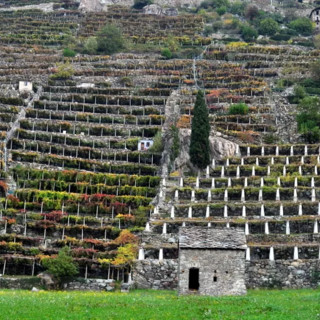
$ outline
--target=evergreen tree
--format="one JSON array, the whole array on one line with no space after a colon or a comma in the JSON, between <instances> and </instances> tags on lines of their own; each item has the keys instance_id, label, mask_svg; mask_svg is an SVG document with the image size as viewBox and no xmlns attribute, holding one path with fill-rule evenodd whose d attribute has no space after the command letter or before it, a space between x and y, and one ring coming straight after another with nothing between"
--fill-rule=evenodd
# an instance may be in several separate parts
<instances>
[{"instance_id":1,"label":"evergreen tree","mask_svg":"<svg viewBox=\"0 0 320 320\"><path fill-rule=\"evenodd\" d=\"M189 152L191 163L200 169L206 168L210 163L210 148L209 141L210 127L208 110L206 105L203 91L199 90L197 96L194 108L194 114L192 122L192 126L190 146Z\"/></svg>"}]
</instances>

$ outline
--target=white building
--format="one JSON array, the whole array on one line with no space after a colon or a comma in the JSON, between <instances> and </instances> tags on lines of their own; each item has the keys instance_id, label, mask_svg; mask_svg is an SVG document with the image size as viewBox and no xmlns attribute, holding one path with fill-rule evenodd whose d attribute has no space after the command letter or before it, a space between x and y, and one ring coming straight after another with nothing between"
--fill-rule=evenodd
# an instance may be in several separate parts
<instances>
[{"instance_id":1,"label":"white building","mask_svg":"<svg viewBox=\"0 0 320 320\"><path fill-rule=\"evenodd\" d=\"M138 151L145 151L149 149L153 145L154 141L152 140L147 139L145 140L140 140L138 144Z\"/></svg>"},{"instance_id":2,"label":"white building","mask_svg":"<svg viewBox=\"0 0 320 320\"><path fill-rule=\"evenodd\" d=\"M33 90L33 86L32 82L24 81L19 81L19 91L20 93L25 92L31 92Z\"/></svg>"}]
</instances>

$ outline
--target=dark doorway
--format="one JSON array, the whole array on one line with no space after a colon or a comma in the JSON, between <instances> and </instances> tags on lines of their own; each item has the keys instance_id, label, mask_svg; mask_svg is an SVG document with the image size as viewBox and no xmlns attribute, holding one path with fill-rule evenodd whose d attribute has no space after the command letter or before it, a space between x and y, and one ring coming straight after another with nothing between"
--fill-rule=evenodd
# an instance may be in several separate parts
<instances>
[{"instance_id":1,"label":"dark doorway","mask_svg":"<svg viewBox=\"0 0 320 320\"><path fill-rule=\"evenodd\" d=\"M199 289L199 269L197 268L191 268L189 271L189 290L193 290L198 291Z\"/></svg>"}]
</instances>

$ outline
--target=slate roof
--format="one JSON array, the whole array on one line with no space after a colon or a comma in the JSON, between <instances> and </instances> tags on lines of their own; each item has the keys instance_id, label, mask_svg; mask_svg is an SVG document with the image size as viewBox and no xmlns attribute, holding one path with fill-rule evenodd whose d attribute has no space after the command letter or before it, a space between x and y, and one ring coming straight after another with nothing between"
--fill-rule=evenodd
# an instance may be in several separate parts
<instances>
[{"instance_id":1,"label":"slate roof","mask_svg":"<svg viewBox=\"0 0 320 320\"><path fill-rule=\"evenodd\" d=\"M234 228L225 228L221 229L219 228L197 227L181 227L179 231L179 248L202 249L246 249L246 239L244 231L240 229Z\"/></svg>"}]
</instances>

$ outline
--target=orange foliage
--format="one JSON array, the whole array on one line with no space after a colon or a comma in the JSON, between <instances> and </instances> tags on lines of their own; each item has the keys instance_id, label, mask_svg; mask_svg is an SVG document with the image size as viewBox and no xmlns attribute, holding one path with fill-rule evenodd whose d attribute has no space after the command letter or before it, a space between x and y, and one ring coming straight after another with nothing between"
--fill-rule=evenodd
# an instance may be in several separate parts
<instances>
[{"instance_id":1,"label":"orange foliage","mask_svg":"<svg viewBox=\"0 0 320 320\"><path fill-rule=\"evenodd\" d=\"M133 244L137 244L139 240L140 239L129 231L130 230L124 229L126 230L122 230L120 234L113 242L113 243L118 245Z\"/></svg>"},{"instance_id":2,"label":"orange foliage","mask_svg":"<svg viewBox=\"0 0 320 320\"><path fill-rule=\"evenodd\" d=\"M186 115L182 115L178 121L176 126L179 128L190 128L191 124L191 121L190 116Z\"/></svg>"}]
</instances>

